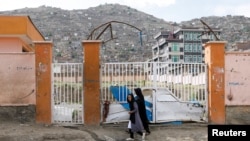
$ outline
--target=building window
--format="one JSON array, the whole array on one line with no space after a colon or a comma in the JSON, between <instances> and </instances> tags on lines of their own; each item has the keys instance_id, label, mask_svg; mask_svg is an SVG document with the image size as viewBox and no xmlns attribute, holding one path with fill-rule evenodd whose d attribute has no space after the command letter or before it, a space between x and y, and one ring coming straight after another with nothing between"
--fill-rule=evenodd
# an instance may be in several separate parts
<instances>
[{"instance_id":1,"label":"building window","mask_svg":"<svg viewBox=\"0 0 250 141\"><path fill-rule=\"evenodd\" d=\"M202 61L202 56L200 55L198 55L198 60L197 60L200 64Z\"/></svg>"},{"instance_id":2,"label":"building window","mask_svg":"<svg viewBox=\"0 0 250 141\"><path fill-rule=\"evenodd\" d=\"M189 62L189 56L185 55L184 58L184 62Z\"/></svg>"},{"instance_id":3,"label":"building window","mask_svg":"<svg viewBox=\"0 0 250 141\"><path fill-rule=\"evenodd\" d=\"M192 32L192 40L195 41L196 41L197 37L196 32Z\"/></svg>"},{"instance_id":4,"label":"building window","mask_svg":"<svg viewBox=\"0 0 250 141\"><path fill-rule=\"evenodd\" d=\"M184 46L184 52L188 52L189 51L189 47L187 43L185 43Z\"/></svg>"},{"instance_id":5,"label":"building window","mask_svg":"<svg viewBox=\"0 0 250 141\"><path fill-rule=\"evenodd\" d=\"M196 32L195 36L196 40L196 41L200 41L201 39L201 35L200 37L201 33L202 32Z\"/></svg>"},{"instance_id":6,"label":"building window","mask_svg":"<svg viewBox=\"0 0 250 141\"><path fill-rule=\"evenodd\" d=\"M189 48L189 52L192 52L192 44L190 43L188 44Z\"/></svg>"},{"instance_id":7,"label":"building window","mask_svg":"<svg viewBox=\"0 0 250 141\"><path fill-rule=\"evenodd\" d=\"M191 42L193 38L192 37L192 32L189 32L189 39Z\"/></svg>"},{"instance_id":8,"label":"building window","mask_svg":"<svg viewBox=\"0 0 250 141\"><path fill-rule=\"evenodd\" d=\"M180 59L183 60L183 55L180 55Z\"/></svg>"},{"instance_id":9,"label":"building window","mask_svg":"<svg viewBox=\"0 0 250 141\"><path fill-rule=\"evenodd\" d=\"M195 55L193 55L193 62L196 63L197 61L197 56Z\"/></svg>"},{"instance_id":10,"label":"building window","mask_svg":"<svg viewBox=\"0 0 250 141\"><path fill-rule=\"evenodd\" d=\"M195 31L193 34L193 40L196 41L197 39L197 33Z\"/></svg>"},{"instance_id":11,"label":"building window","mask_svg":"<svg viewBox=\"0 0 250 141\"><path fill-rule=\"evenodd\" d=\"M210 35L210 39L211 41L215 40L214 37L214 35L212 34Z\"/></svg>"},{"instance_id":12,"label":"building window","mask_svg":"<svg viewBox=\"0 0 250 141\"><path fill-rule=\"evenodd\" d=\"M203 33L199 32L197 34L197 41L201 41L202 34Z\"/></svg>"},{"instance_id":13,"label":"building window","mask_svg":"<svg viewBox=\"0 0 250 141\"><path fill-rule=\"evenodd\" d=\"M179 48L177 43L172 43L172 52L179 52Z\"/></svg>"},{"instance_id":14,"label":"building window","mask_svg":"<svg viewBox=\"0 0 250 141\"><path fill-rule=\"evenodd\" d=\"M184 40L187 41L188 39L188 35L185 31L184 33Z\"/></svg>"},{"instance_id":15,"label":"building window","mask_svg":"<svg viewBox=\"0 0 250 141\"><path fill-rule=\"evenodd\" d=\"M183 52L183 47L180 47L179 50L181 52Z\"/></svg>"},{"instance_id":16,"label":"building window","mask_svg":"<svg viewBox=\"0 0 250 141\"><path fill-rule=\"evenodd\" d=\"M197 48L197 44L195 42L193 45L193 52L197 52L198 51Z\"/></svg>"},{"instance_id":17,"label":"building window","mask_svg":"<svg viewBox=\"0 0 250 141\"><path fill-rule=\"evenodd\" d=\"M188 41L192 40L192 32L184 32L184 36L186 41Z\"/></svg>"},{"instance_id":18,"label":"building window","mask_svg":"<svg viewBox=\"0 0 250 141\"><path fill-rule=\"evenodd\" d=\"M201 44L197 44L197 50L198 52L202 52L202 45Z\"/></svg>"},{"instance_id":19,"label":"building window","mask_svg":"<svg viewBox=\"0 0 250 141\"><path fill-rule=\"evenodd\" d=\"M188 32L188 40L192 40L192 36L190 32Z\"/></svg>"},{"instance_id":20,"label":"building window","mask_svg":"<svg viewBox=\"0 0 250 141\"><path fill-rule=\"evenodd\" d=\"M173 55L171 59L172 59L172 62L179 62L179 56L177 55Z\"/></svg>"},{"instance_id":21,"label":"building window","mask_svg":"<svg viewBox=\"0 0 250 141\"><path fill-rule=\"evenodd\" d=\"M187 56L190 58L188 59L190 63L191 61L192 63L192 55Z\"/></svg>"}]
</instances>

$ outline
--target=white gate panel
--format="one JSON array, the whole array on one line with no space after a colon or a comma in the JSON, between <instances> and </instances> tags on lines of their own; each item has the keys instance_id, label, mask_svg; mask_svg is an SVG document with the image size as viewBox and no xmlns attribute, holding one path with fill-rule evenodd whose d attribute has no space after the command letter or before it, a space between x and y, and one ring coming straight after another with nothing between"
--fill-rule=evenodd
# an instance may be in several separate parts
<instances>
[{"instance_id":1,"label":"white gate panel","mask_svg":"<svg viewBox=\"0 0 250 141\"><path fill-rule=\"evenodd\" d=\"M203 122L204 110L204 106L198 103L189 101L190 102L183 102L179 100L169 91L166 89L162 89L160 90L156 90L155 95L156 102L155 103L155 119L157 123L163 122L178 121L192 121Z\"/></svg>"},{"instance_id":2,"label":"white gate panel","mask_svg":"<svg viewBox=\"0 0 250 141\"><path fill-rule=\"evenodd\" d=\"M207 111L207 77L206 79L207 72L207 68L205 64L194 63L188 64L175 63L157 62L128 62L126 63L107 63L102 65L101 78L101 102L102 106L105 102L109 102L109 113L105 113L102 118L104 122L118 122L127 119L128 121L127 108L123 106L126 101L126 95L129 93L134 93L134 88L140 88L144 90L150 89L150 92L143 92L146 102L147 115L151 123L158 122L177 121L196 121L207 120L205 116ZM123 88L127 91L119 91L113 92L111 90L114 86ZM168 101L172 98L176 99L176 101ZM162 91L159 89L166 89ZM159 94L159 92L164 94Z\"/></svg>"},{"instance_id":3,"label":"white gate panel","mask_svg":"<svg viewBox=\"0 0 250 141\"><path fill-rule=\"evenodd\" d=\"M52 99L52 119L53 123L58 123L77 124L83 124L83 92L83 73L82 75L83 69L83 64L81 63L54 63L52 69L53 67L53 71L52 94L53 92Z\"/></svg>"}]
</instances>

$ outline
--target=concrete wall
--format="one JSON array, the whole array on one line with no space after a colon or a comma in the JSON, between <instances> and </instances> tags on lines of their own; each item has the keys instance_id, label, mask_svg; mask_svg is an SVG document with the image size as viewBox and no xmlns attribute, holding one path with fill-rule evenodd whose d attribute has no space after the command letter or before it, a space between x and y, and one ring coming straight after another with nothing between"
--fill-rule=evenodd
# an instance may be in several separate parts
<instances>
[{"instance_id":1,"label":"concrete wall","mask_svg":"<svg viewBox=\"0 0 250 141\"><path fill-rule=\"evenodd\" d=\"M250 75L249 71L250 65L249 67L250 61L250 53L237 52L234 52L230 53L226 53L225 56L225 95L226 117L226 123L229 124L250 124L250 92L249 94L250 88Z\"/></svg>"},{"instance_id":2,"label":"concrete wall","mask_svg":"<svg viewBox=\"0 0 250 141\"><path fill-rule=\"evenodd\" d=\"M20 119L21 123L23 118L27 118L35 120L35 116L36 111L35 106L37 106L36 99L37 92L36 87L36 77L35 58L34 41L38 41L42 42L45 41L44 38L34 25L29 16L0 15L0 62L1 60L0 67L0 121L5 120L3 119L10 120Z\"/></svg>"},{"instance_id":3,"label":"concrete wall","mask_svg":"<svg viewBox=\"0 0 250 141\"><path fill-rule=\"evenodd\" d=\"M249 72L250 68L249 63L250 65L250 53L228 53L226 54L225 55L225 78L226 82L225 87L225 95L226 93L225 99L225 103L227 106L236 105L250 105L250 92L249 94L250 88L250 74Z\"/></svg>"},{"instance_id":4,"label":"concrete wall","mask_svg":"<svg viewBox=\"0 0 250 141\"><path fill-rule=\"evenodd\" d=\"M35 54L33 53L0 53L0 61L1 59L0 68L0 106L8 106L33 105L37 102L35 101L36 91L35 70Z\"/></svg>"},{"instance_id":5,"label":"concrete wall","mask_svg":"<svg viewBox=\"0 0 250 141\"><path fill-rule=\"evenodd\" d=\"M14 37L10 38L9 37L5 38L0 38L0 52L7 52L5 53L16 52L14 53L18 52L22 52L22 41L18 38L12 38Z\"/></svg>"},{"instance_id":6,"label":"concrete wall","mask_svg":"<svg viewBox=\"0 0 250 141\"><path fill-rule=\"evenodd\" d=\"M8 121L17 121L21 123L30 122L34 122L35 120L35 113L36 113L35 109L35 105L31 105L27 106L0 106L0 120L1 122Z\"/></svg>"},{"instance_id":7,"label":"concrete wall","mask_svg":"<svg viewBox=\"0 0 250 141\"><path fill-rule=\"evenodd\" d=\"M250 106L246 106L243 105L239 106L226 106L226 124L248 124L249 126L250 122Z\"/></svg>"}]
</instances>

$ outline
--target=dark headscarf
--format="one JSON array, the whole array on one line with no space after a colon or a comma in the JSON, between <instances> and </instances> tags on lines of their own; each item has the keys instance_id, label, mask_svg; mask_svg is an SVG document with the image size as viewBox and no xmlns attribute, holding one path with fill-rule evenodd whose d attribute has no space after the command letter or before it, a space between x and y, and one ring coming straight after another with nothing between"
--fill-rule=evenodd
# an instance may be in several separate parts
<instances>
[{"instance_id":1,"label":"dark headscarf","mask_svg":"<svg viewBox=\"0 0 250 141\"><path fill-rule=\"evenodd\" d=\"M135 99L133 94L131 93L127 95L127 101L129 105L130 111L134 110L134 105ZM135 123L135 113L131 113L130 116L130 121L133 123ZM128 96L131 95L131 101L128 100Z\"/></svg>"},{"instance_id":2,"label":"dark headscarf","mask_svg":"<svg viewBox=\"0 0 250 141\"><path fill-rule=\"evenodd\" d=\"M134 88L135 92L139 99L143 101L144 103L144 97L140 88L135 88L135 90Z\"/></svg>"},{"instance_id":3,"label":"dark headscarf","mask_svg":"<svg viewBox=\"0 0 250 141\"><path fill-rule=\"evenodd\" d=\"M129 105L130 111L134 110L134 106L133 103L135 100L134 95L131 93L127 95L127 101ZM132 99L131 100L131 101L128 100L128 96L130 95Z\"/></svg>"},{"instance_id":4,"label":"dark headscarf","mask_svg":"<svg viewBox=\"0 0 250 141\"><path fill-rule=\"evenodd\" d=\"M137 102L139 111L140 117L144 125L144 128L148 128L148 122L149 122L147 117L146 110L145 102L144 97L140 88L136 88L134 89L137 96L136 101Z\"/></svg>"}]
</instances>

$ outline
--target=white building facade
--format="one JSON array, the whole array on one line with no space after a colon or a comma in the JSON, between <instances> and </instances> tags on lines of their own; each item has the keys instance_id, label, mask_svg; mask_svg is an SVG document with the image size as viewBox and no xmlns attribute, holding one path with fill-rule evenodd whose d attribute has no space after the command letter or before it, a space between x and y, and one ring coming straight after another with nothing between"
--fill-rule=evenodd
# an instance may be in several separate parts
<instances>
[{"instance_id":1,"label":"white building facade","mask_svg":"<svg viewBox=\"0 0 250 141\"><path fill-rule=\"evenodd\" d=\"M166 31L162 31L155 35L154 37L156 41L156 43L152 48L153 57L151 61L154 62L159 62L180 63L204 63L204 49L202 46L205 42L216 40L215 36L215 34L217 38L220 38L221 30L219 29L213 29L213 34L211 31L207 32L208 31L203 28L193 27L183 27L178 29L173 32Z\"/></svg>"}]
</instances>

